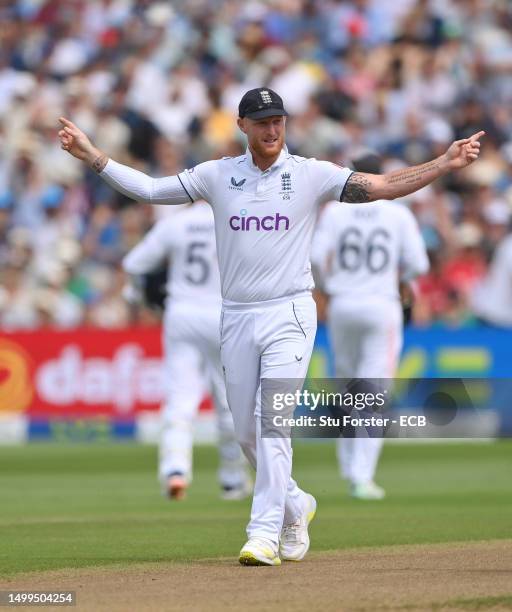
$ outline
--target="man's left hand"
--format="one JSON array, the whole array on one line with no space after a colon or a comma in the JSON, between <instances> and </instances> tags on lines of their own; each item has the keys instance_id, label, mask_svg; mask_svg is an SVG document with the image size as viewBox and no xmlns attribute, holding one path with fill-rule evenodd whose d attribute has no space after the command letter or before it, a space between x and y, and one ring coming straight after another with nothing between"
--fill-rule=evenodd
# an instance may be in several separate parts
<instances>
[{"instance_id":1,"label":"man's left hand","mask_svg":"<svg viewBox=\"0 0 512 612\"><path fill-rule=\"evenodd\" d=\"M446 156L450 169L453 170L464 168L472 163L478 158L480 151L480 144L479 139L486 134L483 130L474 134L471 137L453 142L446 152Z\"/></svg>"}]
</instances>

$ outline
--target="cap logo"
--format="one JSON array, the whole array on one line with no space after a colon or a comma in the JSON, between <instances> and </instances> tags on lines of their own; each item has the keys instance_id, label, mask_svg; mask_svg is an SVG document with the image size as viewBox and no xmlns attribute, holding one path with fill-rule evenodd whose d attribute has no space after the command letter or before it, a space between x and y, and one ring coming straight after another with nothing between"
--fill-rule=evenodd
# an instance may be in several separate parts
<instances>
[{"instance_id":1,"label":"cap logo","mask_svg":"<svg viewBox=\"0 0 512 612\"><path fill-rule=\"evenodd\" d=\"M271 104L272 103L272 99L271 96L267 90L262 90L260 93L263 103L267 104Z\"/></svg>"}]
</instances>

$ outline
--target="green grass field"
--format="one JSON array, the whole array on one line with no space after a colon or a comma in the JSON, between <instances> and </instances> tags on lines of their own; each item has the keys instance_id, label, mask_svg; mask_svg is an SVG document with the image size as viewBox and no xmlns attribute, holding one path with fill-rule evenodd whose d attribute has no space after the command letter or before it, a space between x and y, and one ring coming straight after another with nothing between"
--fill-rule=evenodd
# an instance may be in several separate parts
<instances>
[{"instance_id":1,"label":"green grass field","mask_svg":"<svg viewBox=\"0 0 512 612\"><path fill-rule=\"evenodd\" d=\"M155 474L156 451L153 447L123 444L91 445L34 444L26 447L0 447L0 576L10 576L26 571L160 561L178 561L225 556L235 557L244 539L250 504L246 502L223 502L219 499L216 478L216 450L210 447L197 447L195 458L195 478L188 500L183 503L170 503L159 494ZM332 443L303 443L296 445L294 473L301 486L315 494L319 503L317 518L312 526L312 550L329 550L366 546L510 538L512 509L512 442L497 443L390 445L385 446L378 479L388 492L388 498L382 502L360 502L347 498L344 485L338 478Z\"/></svg>"}]
</instances>

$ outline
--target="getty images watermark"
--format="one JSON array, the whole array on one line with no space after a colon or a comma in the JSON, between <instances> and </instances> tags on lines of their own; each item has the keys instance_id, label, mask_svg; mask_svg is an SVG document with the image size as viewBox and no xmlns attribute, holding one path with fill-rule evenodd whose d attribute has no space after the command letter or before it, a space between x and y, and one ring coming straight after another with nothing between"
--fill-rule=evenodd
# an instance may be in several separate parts
<instances>
[{"instance_id":1,"label":"getty images watermark","mask_svg":"<svg viewBox=\"0 0 512 612\"><path fill-rule=\"evenodd\" d=\"M512 435L512 411L509 406L512 395L512 379L308 379L305 384L300 379L263 379L261 392L262 437L336 438L341 437L414 438L489 438Z\"/></svg>"}]
</instances>

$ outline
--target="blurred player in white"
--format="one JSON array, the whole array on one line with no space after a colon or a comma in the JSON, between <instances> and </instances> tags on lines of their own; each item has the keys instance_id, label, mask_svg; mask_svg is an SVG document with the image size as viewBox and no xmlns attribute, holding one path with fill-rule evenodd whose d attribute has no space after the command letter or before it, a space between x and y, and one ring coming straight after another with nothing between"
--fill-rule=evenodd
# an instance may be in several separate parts
<instances>
[{"instance_id":1,"label":"blurred player in white","mask_svg":"<svg viewBox=\"0 0 512 612\"><path fill-rule=\"evenodd\" d=\"M407 283L417 276L427 272L429 265L425 246L415 219L411 212L398 202L380 201L375 204L366 204L354 207L333 202L324 209L313 241L312 260L324 290L329 295L328 327L335 358L336 377L343 379L386 379L395 377L402 345L402 310L399 294L399 282ZM382 499L386 492L373 481L383 442L382 438L360 435L340 439L336 443L341 475L349 481L351 495L359 499L374 500ZM379 157L368 154L353 162L355 171L379 174L381 170Z\"/></svg>"},{"instance_id":2,"label":"blurred player in white","mask_svg":"<svg viewBox=\"0 0 512 612\"><path fill-rule=\"evenodd\" d=\"M485 277L475 289L471 298L473 311L479 316L483 323L492 326L504 328L512 328L512 235L507 235L497 247L488 271Z\"/></svg>"},{"instance_id":3,"label":"blurred player in white","mask_svg":"<svg viewBox=\"0 0 512 612\"><path fill-rule=\"evenodd\" d=\"M159 477L163 488L171 499L183 499L192 477L193 425L197 410L205 390L205 377L209 382L209 389L212 393L218 426L220 465L218 476L224 499L241 499L247 496L252 488L245 469L245 462L235 436L232 417L227 401L220 357L220 338L219 329L221 309L220 282L215 242L214 221L211 208L206 202L197 202L155 224L149 233L123 259L123 269L137 281L137 277L154 271L166 262L168 266L165 309L163 324L163 341L167 382L167 400L162 409L162 434L160 446Z\"/></svg>"},{"instance_id":4,"label":"blurred player in white","mask_svg":"<svg viewBox=\"0 0 512 612\"><path fill-rule=\"evenodd\" d=\"M243 565L279 565L282 560L301 560L309 549L308 525L316 511L316 499L300 489L291 477L292 447L290 437L270 437L262 435L261 402L262 380L302 380L306 375L316 332L316 307L311 295L313 285L309 257L318 206L329 201L364 202L385 198L392 199L415 191L450 171L467 166L478 157L481 132L451 145L445 154L426 164L382 175L358 174L329 162L290 155L285 145L286 112L281 97L267 87L246 91L239 104L238 126L247 137L248 147L244 155L204 162L175 176L155 179L112 160L92 145L86 136L69 120L61 118L62 128L59 134L63 148L84 161L113 187L132 198L157 204L180 204L200 199L208 201L213 207L223 302L221 322L221 356L224 368L228 401L232 411L237 438L247 458L257 470L250 521L247 527L248 541L241 549L239 559Z\"/></svg>"}]
</instances>

